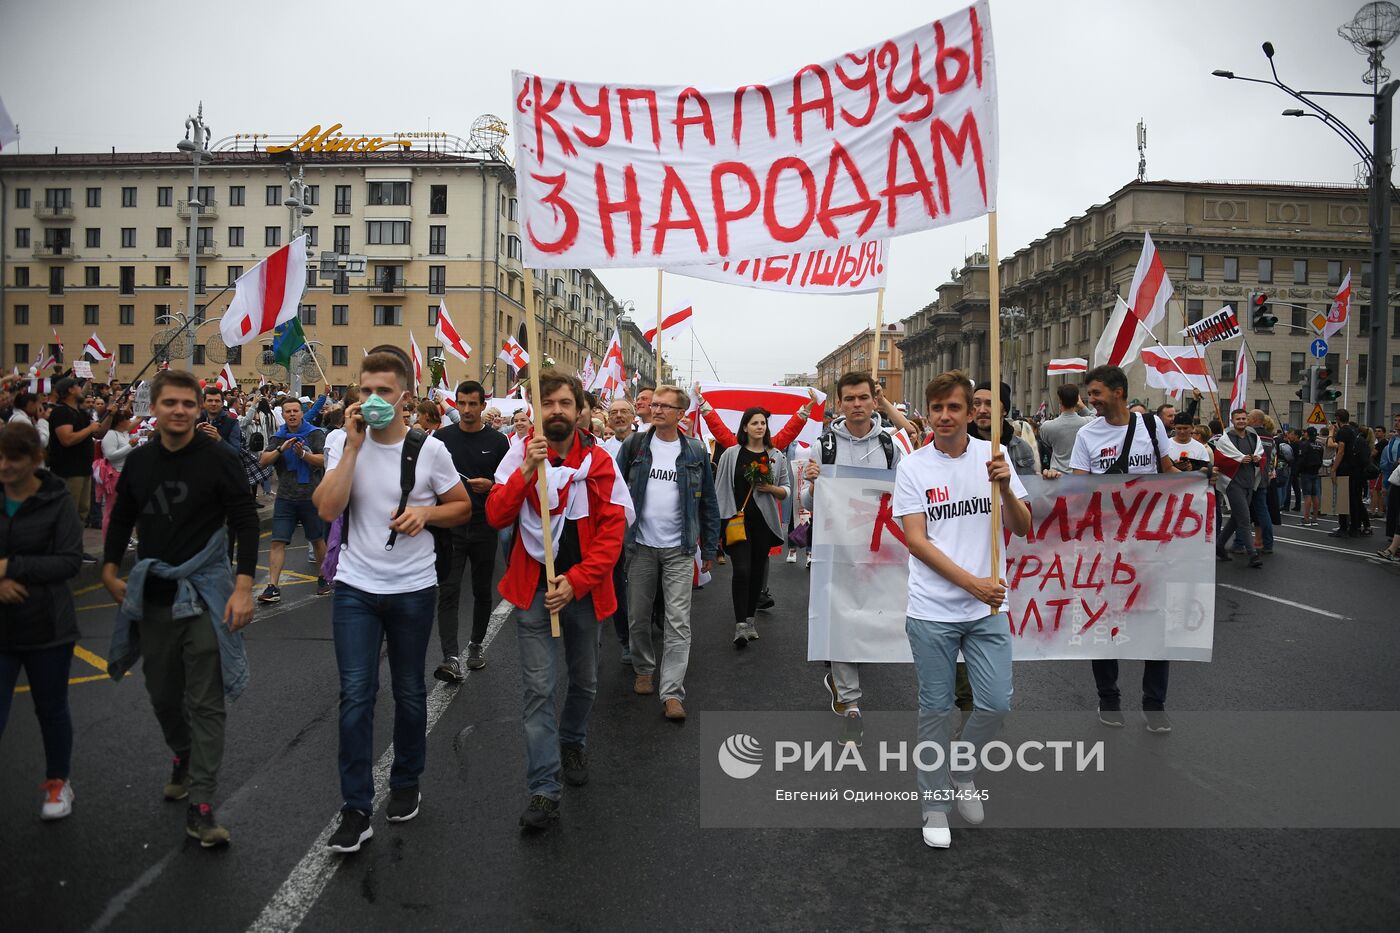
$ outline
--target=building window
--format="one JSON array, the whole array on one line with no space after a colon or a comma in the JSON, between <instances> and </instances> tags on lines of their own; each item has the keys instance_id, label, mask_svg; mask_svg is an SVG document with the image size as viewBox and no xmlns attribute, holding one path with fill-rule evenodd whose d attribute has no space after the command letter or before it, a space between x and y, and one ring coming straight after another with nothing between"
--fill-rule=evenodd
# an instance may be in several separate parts
<instances>
[{"instance_id":1,"label":"building window","mask_svg":"<svg viewBox=\"0 0 1400 933\"><path fill-rule=\"evenodd\" d=\"M265 229L265 247L280 247L280 238L281 228L277 226L267 226Z\"/></svg>"},{"instance_id":2,"label":"building window","mask_svg":"<svg viewBox=\"0 0 1400 933\"><path fill-rule=\"evenodd\" d=\"M305 185L303 188L302 201L304 205L315 206L319 205L319 185Z\"/></svg>"},{"instance_id":3,"label":"building window","mask_svg":"<svg viewBox=\"0 0 1400 933\"><path fill-rule=\"evenodd\" d=\"M371 205L410 205L410 183L405 181L397 182L368 182L367 203Z\"/></svg>"},{"instance_id":4,"label":"building window","mask_svg":"<svg viewBox=\"0 0 1400 933\"><path fill-rule=\"evenodd\" d=\"M338 295L349 295L348 273L342 271L336 273L332 281L332 293Z\"/></svg>"},{"instance_id":5,"label":"building window","mask_svg":"<svg viewBox=\"0 0 1400 933\"><path fill-rule=\"evenodd\" d=\"M343 215L351 212L351 185L335 185L334 213Z\"/></svg>"},{"instance_id":6,"label":"building window","mask_svg":"<svg viewBox=\"0 0 1400 933\"><path fill-rule=\"evenodd\" d=\"M1327 264L1327 284L1334 287L1340 285L1342 277L1342 263L1337 260L1329 260Z\"/></svg>"},{"instance_id":7,"label":"building window","mask_svg":"<svg viewBox=\"0 0 1400 933\"><path fill-rule=\"evenodd\" d=\"M299 315L302 324L307 325L316 325L316 305L312 304L301 304Z\"/></svg>"},{"instance_id":8,"label":"building window","mask_svg":"<svg viewBox=\"0 0 1400 933\"><path fill-rule=\"evenodd\" d=\"M1070 341L1070 322L1067 320L1060 323L1060 346L1068 346ZM882 340L882 352L888 351L888 340Z\"/></svg>"},{"instance_id":9,"label":"building window","mask_svg":"<svg viewBox=\"0 0 1400 933\"><path fill-rule=\"evenodd\" d=\"M265 188L265 206L281 206L283 201L280 185L267 185Z\"/></svg>"},{"instance_id":10,"label":"building window","mask_svg":"<svg viewBox=\"0 0 1400 933\"><path fill-rule=\"evenodd\" d=\"M64 294L65 288L65 276L63 267L55 267L50 269L48 294L53 295L60 295Z\"/></svg>"},{"instance_id":11,"label":"building window","mask_svg":"<svg viewBox=\"0 0 1400 933\"><path fill-rule=\"evenodd\" d=\"M119 364L128 365L134 364L134 344L120 344L118 348L118 360Z\"/></svg>"},{"instance_id":12,"label":"building window","mask_svg":"<svg viewBox=\"0 0 1400 933\"><path fill-rule=\"evenodd\" d=\"M447 202L448 198L446 185L432 185L430 188L430 214L441 215L447 213Z\"/></svg>"},{"instance_id":13,"label":"building window","mask_svg":"<svg viewBox=\"0 0 1400 933\"><path fill-rule=\"evenodd\" d=\"M1188 264L1187 279L1195 281L1203 280L1204 276L1204 257L1200 255L1188 255Z\"/></svg>"},{"instance_id":14,"label":"building window","mask_svg":"<svg viewBox=\"0 0 1400 933\"><path fill-rule=\"evenodd\" d=\"M429 327L436 327L438 321L440 304L429 304L427 310L427 322Z\"/></svg>"},{"instance_id":15,"label":"building window","mask_svg":"<svg viewBox=\"0 0 1400 933\"><path fill-rule=\"evenodd\" d=\"M523 255L520 237L513 235L507 236L507 252L508 258L520 261Z\"/></svg>"},{"instance_id":16,"label":"building window","mask_svg":"<svg viewBox=\"0 0 1400 933\"><path fill-rule=\"evenodd\" d=\"M1262 284L1270 284L1273 280L1273 262L1271 258L1259 258L1257 261L1258 265L1257 270L1257 281Z\"/></svg>"},{"instance_id":17,"label":"building window","mask_svg":"<svg viewBox=\"0 0 1400 933\"><path fill-rule=\"evenodd\" d=\"M1306 285L1308 281L1308 261L1305 259L1295 259L1293 262L1293 284L1302 285Z\"/></svg>"},{"instance_id":18,"label":"building window","mask_svg":"<svg viewBox=\"0 0 1400 933\"><path fill-rule=\"evenodd\" d=\"M1335 379L1341 372L1340 353L1328 353L1324 362L1324 366Z\"/></svg>"},{"instance_id":19,"label":"building window","mask_svg":"<svg viewBox=\"0 0 1400 933\"><path fill-rule=\"evenodd\" d=\"M400 245L409 243L409 221L367 221L367 240L368 244L385 245Z\"/></svg>"},{"instance_id":20,"label":"building window","mask_svg":"<svg viewBox=\"0 0 1400 933\"><path fill-rule=\"evenodd\" d=\"M508 204L508 220L513 221L517 221L518 209L518 200L514 197L510 197Z\"/></svg>"},{"instance_id":21,"label":"building window","mask_svg":"<svg viewBox=\"0 0 1400 933\"><path fill-rule=\"evenodd\" d=\"M1361 286L1364 288L1371 288L1371 283L1372 267L1371 262L1367 261L1361 263Z\"/></svg>"},{"instance_id":22,"label":"building window","mask_svg":"<svg viewBox=\"0 0 1400 933\"><path fill-rule=\"evenodd\" d=\"M205 345L196 342L193 347L193 352L191 362L193 366L200 366L205 365Z\"/></svg>"},{"instance_id":23,"label":"building window","mask_svg":"<svg viewBox=\"0 0 1400 933\"><path fill-rule=\"evenodd\" d=\"M16 364L25 365L29 365L33 362L29 355L29 345L25 343L16 343L14 346L14 356Z\"/></svg>"},{"instance_id":24,"label":"building window","mask_svg":"<svg viewBox=\"0 0 1400 933\"><path fill-rule=\"evenodd\" d=\"M1223 258L1223 279L1227 282L1239 282L1239 262L1238 257L1232 257L1228 256Z\"/></svg>"},{"instance_id":25,"label":"building window","mask_svg":"<svg viewBox=\"0 0 1400 933\"><path fill-rule=\"evenodd\" d=\"M49 322L51 326L62 326L64 323L64 306L60 304L56 305L52 304L49 307Z\"/></svg>"},{"instance_id":26,"label":"building window","mask_svg":"<svg viewBox=\"0 0 1400 933\"><path fill-rule=\"evenodd\" d=\"M230 248L244 246L244 228L240 226L231 226L227 228L227 241Z\"/></svg>"},{"instance_id":27,"label":"building window","mask_svg":"<svg viewBox=\"0 0 1400 933\"><path fill-rule=\"evenodd\" d=\"M88 304L84 306L84 322L85 326L95 326L99 325L99 306L95 304Z\"/></svg>"},{"instance_id":28,"label":"building window","mask_svg":"<svg viewBox=\"0 0 1400 933\"><path fill-rule=\"evenodd\" d=\"M84 287L89 288L95 288L100 287L100 267L94 266L88 266L84 268Z\"/></svg>"},{"instance_id":29,"label":"building window","mask_svg":"<svg viewBox=\"0 0 1400 933\"><path fill-rule=\"evenodd\" d=\"M137 188L133 186L124 186L122 190L121 206L124 208L133 208L137 206Z\"/></svg>"},{"instance_id":30,"label":"building window","mask_svg":"<svg viewBox=\"0 0 1400 933\"><path fill-rule=\"evenodd\" d=\"M172 228L156 228L156 244L157 248L171 248L171 242ZM205 231L201 230L198 232L202 233Z\"/></svg>"},{"instance_id":31,"label":"building window","mask_svg":"<svg viewBox=\"0 0 1400 933\"><path fill-rule=\"evenodd\" d=\"M1187 323L1192 324L1200 321L1203 316L1203 301L1196 299L1187 299Z\"/></svg>"},{"instance_id":32,"label":"building window","mask_svg":"<svg viewBox=\"0 0 1400 933\"><path fill-rule=\"evenodd\" d=\"M1357 385L1365 385L1367 377L1368 361L1368 354L1363 353L1358 355L1358 362Z\"/></svg>"},{"instance_id":33,"label":"building window","mask_svg":"<svg viewBox=\"0 0 1400 933\"><path fill-rule=\"evenodd\" d=\"M168 319L170 315L170 306L165 304L158 304L153 306L153 321L157 324L163 323L163 319Z\"/></svg>"},{"instance_id":34,"label":"building window","mask_svg":"<svg viewBox=\"0 0 1400 933\"><path fill-rule=\"evenodd\" d=\"M131 304L123 304L119 306L119 325L124 326L134 326L135 312L135 306Z\"/></svg>"},{"instance_id":35,"label":"building window","mask_svg":"<svg viewBox=\"0 0 1400 933\"><path fill-rule=\"evenodd\" d=\"M102 189L99 187L88 187L86 190L86 207L91 208L101 208L101 199Z\"/></svg>"},{"instance_id":36,"label":"building window","mask_svg":"<svg viewBox=\"0 0 1400 933\"><path fill-rule=\"evenodd\" d=\"M446 267L441 265L429 266L428 294L445 294L445 289Z\"/></svg>"},{"instance_id":37,"label":"building window","mask_svg":"<svg viewBox=\"0 0 1400 933\"><path fill-rule=\"evenodd\" d=\"M121 266L119 269L119 293L129 295L135 294L135 266Z\"/></svg>"},{"instance_id":38,"label":"building window","mask_svg":"<svg viewBox=\"0 0 1400 933\"><path fill-rule=\"evenodd\" d=\"M350 226L339 225L334 227L333 251L341 255L346 255L350 253Z\"/></svg>"},{"instance_id":39,"label":"building window","mask_svg":"<svg viewBox=\"0 0 1400 933\"><path fill-rule=\"evenodd\" d=\"M239 277L243 275L243 267L240 265L231 265L227 267L227 285L234 285Z\"/></svg>"},{"instance_id":40,"label":"building window","mask_svg":"<svg viewBox=\"0 0 1400 933\"><path fill-rule=\"evenodd\" d=\"M85 233L85 248L92 249L100 248L101 238L101 228L86 228Z\"/></svg>"},{"instance_id":41,"label":"building window","mask_svg":"<svg viewBox=\"0 0 1400 933\"><path fill-rule=\"evenodd\" d=\"M241 185L231 185L229 188L228 201L230 206L244 206L245 202L245 186Z\"/></svg>"},{"instance_id":42,"label":"building window","mask_svg":"<svg viewBox=\"0 0 1400 933\"><path fill-rule=\"evenodd\" d=\"M431 225L429 228L429 255L446 255L446 227L443 225Z\"/></svg>"},{"instance_id":43,"label":"building window","mask_svg":"<svg viewBox=\"0 0 1400 933\"><path fill-rule=\"evenodd\" d=\"M1390 336L1400 338L1400 313L1390 315L1392 318L1392 335Z\"/></svg>"},{"instance_id":44,"label":"building window","mask_svg":"<svg viewBox=\"0 0 1400 933\"><path fill-rule=\"evenodd\" d=\"M156 266L156 288L170 288L170 266Z\"/></svg>"},{"instance_id":45,"label":"building window","mask_svg":"<svg viewBox=\"0 0 1400 933\"><path fill-rule=\"evenodd\" d=\"M1255 380L1261 382L1271 382L1271 351L1252 351L1252 355L1255 368Z\"/></svg>"},{"instance_id":46,"label":"building window","mask_svg":"<svg viewBox=\"0 0 1400 933\"><path fill-rule=\"evenodd\" d=\"M303 233L306 235L308 248L314 248L318 246L318 226L303 226Z\"/></svg>"},{"instance_id":47,"label":"building window","mask_svg":"<svg viewBox=\"0 0 1400 933\"><path fill-rule=\"evenodd\" d=\"M1291 314L1291 318L1290 322L1293 327L1302 330L1306 330L1306 319L1308 312L1306 308L1302 306L1298 306L1290 308Z\"/></svg>"},{"instance_id":48,"label":"building window","mask_svg":"<svg viewBox=\"0 0 1400 933\"><path fill-rule=\"evenodd\" d=\"M343 345L332 345L332 359L331 361L333 366L344 366L348 365L348 347Z\"/></svg>"},{"instance_id":49,"label":"building window","mask_svg":"<svg viewBox=\"0 0 1400 933\"><path fill-rule=\"evenodd\" d=\"M136 248L136 228L132 227L125 227L121 229L121 247L125 249Z\"/></svg>"},{"instance_id":50,"label":"building window","mask_svg":"<svg viewBox=\"0 0 1400 933\"><path fill-rule=\"evenodd\" d=\"M401 326L401 306L375 305L373 323L377 326Z\"/></svg>"},{"instance_id":51,"label":"building window","mask_svg":"<svg viewBox=\"0 0 1400 933\"><path fill-rule=\"evenodd\" d=\"M14 322L16 326L29 324L29 308L27 304L18 304L14 306Z\"/></svg>"},{"instance_id":52,"label":"building window","mask_svg":"<svg viewBox=\"0 0 1400 933\"><path fill-rule=\"evenodd\" d=\"M1237 350L1231 349L1222 349L1220 367L1218 377L1219 381L1223 384L1228 384L1232 383L1235 377L1235 373Z\"/></svg>"},{"instance_id":53,"label":"building window","mask_svg":"<svg viewBox=\"0 0 1400 933\"><path fill-rule=\"evenodd\" d=\"M28 266L17 266L15 269L15 275L14 286L20 288L27 288L30 284L30 271Z\"/></svg>"},{"instance_id":54,"label":"building window","mask_svg":"<svg viewBox=\"0 0 1400 933\"><path fill-rule=\"evenodd\" d=\"M20 249L25 249L30 247L30 232L29 228L16 228L15 233L15 246Z\"/></svg>"},{"instance_id":55,"label":"building window","mask_svg":"<svg viewBox=\"0 0 1400 933\"><path fill-rule=\"evenodd\" d=\"M1090 338L1091 326L1091 315L1085 314L1080 317L1080 340L1085 341Z\"/></svg>"},{"instance_id":56,"label":"building window","mask_svg":"<svg viewBox=\"0 0 1400 933\"><path fill-rule=\"evenodd\" d=\"M17 209L28 209L31 205L31 194L29 188L15 188L15 205Z\"/></svg>"},{"instance_id":57,"label":"building window","mask_svg":"<svg viewBox=\"0 0 1400 933\"><path fill-rule=\"evenodd\" d=\"M348 326L349 322L349 306L345 304L336 304L332 306L332 324L335 326Z\"/></svg>"}]
</instances>

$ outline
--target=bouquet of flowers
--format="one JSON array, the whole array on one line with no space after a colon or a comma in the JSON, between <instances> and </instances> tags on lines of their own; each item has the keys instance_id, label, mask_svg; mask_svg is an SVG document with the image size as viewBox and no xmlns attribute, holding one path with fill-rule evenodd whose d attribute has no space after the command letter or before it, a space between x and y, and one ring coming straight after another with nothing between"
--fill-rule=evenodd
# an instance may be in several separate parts
<instances>
[{"instance_id":1,"label":"bouquet of flowers","mask_svg":"<svg viewBox=\"0 0 1400 933\"><path fill-rule=\"evenodd\" d=\"M759 485L772 484L772 468L768 457L763 455L747 465L744 469L744 475L750 486L755 487Z\"/></svg>"}]
</instances>

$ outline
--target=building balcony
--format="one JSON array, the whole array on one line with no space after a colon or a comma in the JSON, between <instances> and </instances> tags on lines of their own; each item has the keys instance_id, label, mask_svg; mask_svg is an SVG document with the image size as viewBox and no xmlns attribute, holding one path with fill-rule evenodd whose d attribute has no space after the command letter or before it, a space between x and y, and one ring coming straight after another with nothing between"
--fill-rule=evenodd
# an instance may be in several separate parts
<instances>
[{"instance_id":1,"label":"building balcony","mask_svg":"<svg viewBox=\"0 0 1400 933\"><path fill-rule=\"evenodd\" d=\"M41 221L54 222L65 222L74 220L75 216L72 204L58 206L44 205L35 205L34 210L35 217Z\"/></svg>"},{"instance_id":2,"label":"building balcony","mask_svg":"<svg viewBox=\"0 0 1400 933\"><path fill-rule=\"evenodd\" d=\"M379 294L404 295L406 287L403 280L393 279L395 280L379 280L370 284L369 288L372 293Z\"/></svg>"},{"instance_id":3,"label":"building balcony","mask_svg":"<svg viewBox=\"0 0 1400 933\"><path fill-rule=\"evenodd\" d=\"M211 241L202 244L198 244L196 248L197 256L203 258L216 258L219 254L219 250L216 242ZM187 257L189 252L187 241L181 240L176 243L176 255L179 257Z\"/></svg>"},{"instance_id":4,"label":"building balcony","mask_svg":"<svg viewBox=\"0 0 1400 933\"><path fill-rule=\"evenodd\" d=\"M199 210L199 216L206 218L216 218L218 215L218 201L211 199L208 203L203 203ZM184 219L189 219L191 207L189 201L180 199L177 203L177 215Z\"/></svg>"},{"instance_id":5,"label":"building balcony","mask_svg":"<svg viewBox=\"0 0 1400 933\"><path fill-rule=\"evenodd\" d=\"M41 245L34 248L33 255L36 260L42 260L65 261L74 259L74 248L68 244L62 245Z\"/></svg>"}]
</instances>

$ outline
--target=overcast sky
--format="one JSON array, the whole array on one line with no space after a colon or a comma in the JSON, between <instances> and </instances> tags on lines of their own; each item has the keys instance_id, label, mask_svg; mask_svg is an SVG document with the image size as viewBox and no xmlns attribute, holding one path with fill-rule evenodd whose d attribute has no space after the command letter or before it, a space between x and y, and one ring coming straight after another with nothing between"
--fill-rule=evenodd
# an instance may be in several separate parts
<instances>
[{"instance_id":1,"label":"overcast sky","mask_svg":"<svg viewBox=\"0 0 1400 933\"><path fill-rule=\"evenodd\" d=\"M216 138L241 130L297 134L315 122L379 131L432 127L464 136L479 113L510 114L510 70L517 67L563 78L720 87L762 81L898 33L957 8L956 1L836 3L788 0L711 0L705 4L580 0L505 4L346 0L252 0L220 5L160 0L0 0L0 95L22 132L21 152L141 151L173 147L200 98ZM1148 178L1184 180L1257 179L1342 183L1354 181L1356 156L1320 122L1279 116L1292 102L1276 89L1213 78L1212 68L1267 76L1261 42L1273 41L1281 77L1298 89L1363 91L1364 59L1335 34L1361 7L1359 0L1110 2L1095 0L992 0L1001 132L999 240L1004 256L1111 194L1136 174L1135 125L1141 116L1148 124ZM813 371L818 359L874 320L875 296L807 299L667 276L667 298L695 302L698 337L724 381L772 382L787 372ZM885 320L896 321L926 304L952 269L987 240L985 220L900 238L893 242ZM655 272L599 270L613 294L654 312ZM1333 110L1369 141L1368 101L1333 100ZM682 335L667 348L682 374L691 368L691 339ZM696 376L711 377L697 349Z\"/></svg>"}]
</instances>

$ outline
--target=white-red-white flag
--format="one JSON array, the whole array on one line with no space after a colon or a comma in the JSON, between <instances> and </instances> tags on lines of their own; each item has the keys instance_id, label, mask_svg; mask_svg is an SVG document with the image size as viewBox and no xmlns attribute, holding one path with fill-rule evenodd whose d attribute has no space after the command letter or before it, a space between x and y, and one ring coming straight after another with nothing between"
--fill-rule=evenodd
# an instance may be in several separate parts
<instances>
[{"instance_id":1,"label":"white-red-white flag","mask_svg":"<svg viewBox=\"0 0 1400 933\"><path fill-rule=\"evenodd\" d=\"M58 334L56 328L51 328L55 344L57 348L56 362L62 362L65 357L65 348L60 336Z\"/></svg>"},{"instance_id":2,"label":"white-red-white flag","mask_svg":"<svg viewBox=\"0 0 1400 933\"><path fill-rule=\"evenodd\" d=\"M1247 398L1248 376L1248 354L1246 342L1242 340L1238 353L1234 380L1232 385L1230 409L1231 412L1238 409L1248 409Z\"/></svg>"},{"instance_id":3,"label":"white-red-white flag","mask_svg":"<svg viewBox=\"0 0 1400 933\"><path fill-rule=\"evenodd\" d=\"M19 141L19 134L17 126L10 117L5 107L2 99L0 99L0 152L11 147Z\"/></svg>"},{"instance_id":4,"label":"white-red-white flag","mask_svg":"<svg viewBox=\"0 0 1400 933\"><path fill-rule=\"evenodd\" d=\"M585 387L590 387L596 372L594 364L591 355L586 355L585 362L578 375L581 382Z\"/></svg>"},{"instance_id":5,"label":"white-red-white flag","mask_svg":"<svg viewBox=\"0 0 1400 933\"><path fill-rule=\"evenodd\" d=\"M43 378L35 377L30 379L30 393L36 395L45 395L52 391L52 378Z\"/></svg>"},{"instance_id":6,"label":"white-red-white flag","mask_svg":"<svg viewBox=\"0 0 1400 933\"><path fill-rule=\"evenodd\" d=\"M456 408L455 394L452 389L450 381L446 371L446 366L444 362L438 384L436 387L436 395L440 403L454 409Z\"/></svg>"},{"instance_id":7,"label":"white-red-white flag","mask_svg":"<svg viewBox=\"0 0 1400 933\"><path fill-rule=\"evenodd\" d=\"M518 343L514 337L508 337L498 357L516 370L524 369L530 361L529 353Z\"/></svg>"},{"instance_id":8,"label":"white-red-white flag","mask_svg":"<svg viewBox=\"0 0 1400 933\"><path fill-rule=\"evenodd\" d=\"M1322 329L1322 336L1325 340L1346 327L1348 322L1351 297L1351 273L1348 271L1327 312L1327 322Z\"/></svg>"},{"instance_id":9,"label":"white-red-white flag","mask_svg":"<svg viewBox=\"0 0 1400 933\"><path fill-rule=\"evenodd\" d=\"M410 356L412 363L414 384L415 388L423 384L423 358L415 337L410 329Z\"/></svg>"},{"instance_id":10,"label":"white-red-white flag","mask_svg":"<svg viewBox=\"0 0 1400 933\"><path fill-rule=\"evenodd\" d=\"M236 280L234 297L220 322L221 334L227 346L244 345L273 330L279 325L296 316L306 285L306 236L302 235L277 250Z\"/></svg>"},{"instance_id":11,"label":"white-red-white flag","mask_svg":"<svg viewBox=\"0 0 1400 933\"><path fill-rule=\"evenodd\" d=\"M1047 375L1087 372L1088 362L1086 358L1064 358L1050 360L1047 369Z\"/></svg>"},{"instance_id":12,"label":"white-red-white flag","mask_svg":"<svg viewBox=\"0 0 1400 933\"><path fill-rule=\"evenodd\" d=\"M1198 345L1186 346L1141 347L1141 357L1146 369L1146 383L1148 387L1164 389L1197 389L1203 392L1215 392L1216 385L1210 371L1202 348Z\"/></svg>"},{"instance_id":13,"label":"white-red-white flag","mask_svg":"<svg viewBox=\"0 0 1400 933\"><path fill-rule=\"evenodd\" d=\"M663 338L677 335L690 328L693 320L693 307L687 303L668 314L662 318L660 331ZM644 339L655 347L657 340L658 328L650 328L643 333Z\"/></svg>"},{"instance_id":14,"label":"white-red-white flag","mask_svg":"<svg viewBox=\"0 0 1400 933\"><path fill-rule=\"evenodd\" d=\"M226 392L237 388L238 384L229 364L225 363L217 379L217 384L221 390Z\"/></svg>"},{"instance_id":15,"label":"white-red-white flag","mask_svg":"<svg viewBox=\"0 0 1400 933\"><path fill-rule=\"evenodd\" d=\"M1161 258L1149 234L1145 234L1143 247L1126 304L1120 297L1106 329L1096 347L1094 357L1095 365L1122 366L1136 356L1145 335L1164 318L1168 301L1174 292Z\"/></svg>"},{"instance_id":16,"label":"white-red-white flag","mask_svg":"<svg viewBox=\"0 0 1400 933\"><path fill-rule=\"evenodd\" d=\"M90 356L95 360L107 360L112 359L113 355L105 346L96 333L94 332L84 345L84 355Z\"/></svg>"},{"instance_id":17,"label":"white-red-white flag","mask_svg":"<svg viewBox=\"0 0 1400 933\"><path fill-rule=\"evenodd\" d=\"M770 412L769 427L772 434L778 435L798 410L810 402L808 387L788 386L774 386L701 382L701 391L705 400L719 415L731 432L737 432L743 412L750 407L760 407ZM823 427L826 396L818 391L818 400L798 438L809 445L817 446ZM708 436L710 432L702 420L702 434Z\"/></svg>"},{"instance_id":18,"label":"white-red-white flag","mask_svg":"<svg viewBox=\"0 0 1400 933\"><path fill-rule=\"evenodd\" d=\"M611 397L625 382L625 363L620 343L620 336L615 328L596 374L587 386L594 391L600 391Z\"/></svg>"},{"instance_id":19,"label":"white-red-white flag","mask_svg":"<svg viewBox=\"0 0 1400 933\"><path fill-rule=\"evenodd\" d=\"M440 301L436 331L436 335L443 343L444 349L465 363L469 361L472 348L463 338L449 317L444 301Z\"/></svg>"}]
</instances>

